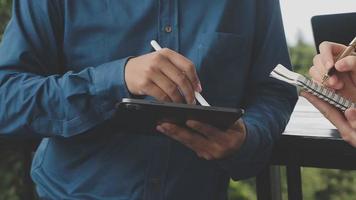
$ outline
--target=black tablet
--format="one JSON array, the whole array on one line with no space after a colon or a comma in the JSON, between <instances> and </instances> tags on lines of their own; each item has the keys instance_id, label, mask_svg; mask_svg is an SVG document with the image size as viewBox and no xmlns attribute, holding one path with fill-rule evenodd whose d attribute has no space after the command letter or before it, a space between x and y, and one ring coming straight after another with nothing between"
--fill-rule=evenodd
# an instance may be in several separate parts
<instances>
[{"instance_id":1,"label":"black tablet","mask_svg":"<svg viewBox=\"0 0 356 200\"><path fill-rule=\"evenodd\" d=\"M319 54L319 45L324 41L329 41L343 44L348 45L352 39L356 36L356 12L352 13L343 13L339 14L321 15L315 16L311 19L316 48Z\"/></svg>"},{"instance_id":2,"label":"black tablet","mask_svg":"<svg viewBox=\"0 0 356 200\"><path fill-rule=\"evenodd\" d=\"M122 130L126 130L141 133L149 133L156 132L156 125L161 122L170 122L184 126L187 120L195 120L209 124L222 130L226 130L228 128L243 115L244 111L241 109L205 106L182 104L150 100L130 99L124 98L121 103L117 104L116 121L118 123L118 127Z\"/></svg>"}]
</instances>

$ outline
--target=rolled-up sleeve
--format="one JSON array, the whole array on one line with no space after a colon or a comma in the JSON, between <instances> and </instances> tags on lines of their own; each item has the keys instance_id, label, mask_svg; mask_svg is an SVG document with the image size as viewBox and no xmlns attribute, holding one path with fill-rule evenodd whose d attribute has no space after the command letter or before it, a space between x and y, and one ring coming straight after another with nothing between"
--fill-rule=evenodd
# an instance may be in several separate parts
<instances>
[{"instance_id":1,"label":"rolled-up sleeve","mask_svg":"<svg viewBox=\"0 0 356 200\"><path fill-rule=\"evenodd\" d=\"M53 136L68 137L82 133L113 116L115 105L120 99L129 95L124 80L124 68L128 58L123 58L96 66L90 66L80 71L66 71L63 62L63 54L61 46L63 35L63 22L60 1L50 0L52 1L42 0L30 1L14 0L12 17L6 29L0 49L0 134L5 135Z\"/></svg>"}]
</instances>

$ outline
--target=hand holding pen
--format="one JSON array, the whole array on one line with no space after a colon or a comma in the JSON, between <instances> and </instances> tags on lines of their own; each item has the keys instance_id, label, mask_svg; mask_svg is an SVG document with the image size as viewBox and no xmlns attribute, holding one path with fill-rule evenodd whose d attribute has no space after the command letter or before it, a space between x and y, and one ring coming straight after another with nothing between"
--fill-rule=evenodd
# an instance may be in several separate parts
<instances>
[{"instance_id":1,"label":"hand holding pen","mask_svg":"<svg viewBox=\"0 0 356 200\"><path fill-rule=\"evenodd\" d=\"M325 85L335 90L340 95L356 103L356 57L354 52L356 40L355 38L348 47L337 43L325 42L320 45L320 53L314 59L314 65L309 72L312 78L317 82L321 84L323 80ZM301 93L306 98L330 121L336 126L342 138L356 148L356 108L349 108L343 113L329 104L308 93ZM323 72L327 71L327 78L324 79ZM334 58L336 57L338 62L334 63Z\"/></svg>"},{"instance_id":2,"label":"hand holding pen","mask_svg":"<svg viewBox=\"0 0 356 200\"><path fill-rule=\"evenodd\" d=\"M191 104L195 104L195 92L201 92L202 90L200 82L194 64L188 59L182 55L172 50L166 48L159 51L149 53L129 59L125 67L125 79L126 85L130 93L136 95L146 95L151 96L158 100L172 102L181 103L185 102Z\"/></svg>"},{"instance_id":3,"label":"hand holding pen","mask_svg":"<svg viewBox=\"0 0 356 200\"><path fill-rule=\"evenodd\" d=\"M345 49L336 57L336 61L338 61L346 57L351 55L355 55L356 45L356 36ZM332 68L328 69L327 73L325 74L324 75L322 79L322 84L323 84L333 75L337 72L335 65ZM322 46L321 47L322 49Z\"/></svg>"},{"instance_id":4,"label":"hand holding pen","mask_svg":"<svg viewBox=\"0 0 356 200\"><path fill-rule=\"evenodd\" d=\"M194 93L196 100L198 100L199 103L203 106L210 106L209 104L203 97L199 92L195 91ZM155 51L159 51L163 49L162 48L158 43L157 41L153 40L151 42L151 46L153 47Z\"/></svg>"},{"instance_id":5,"label":"hand holding pen","mask_svg":"<svg viewBox=\"0 0 356 200\"><path fill-rule=\"evenodd\" d=\"M355 38L348 47L340 44L329 42L323 42L320 46L320 53L315 57L313 62L314 66L310 68L309 72L314 81L318 82L319 84L323 84L332 89L342 96L356 102L356 57L354 52L356 40ZM339 59L335 63L334 61L335 57ZM325 71L328 74L324 74Z\"/></svg>"}]
</instances>

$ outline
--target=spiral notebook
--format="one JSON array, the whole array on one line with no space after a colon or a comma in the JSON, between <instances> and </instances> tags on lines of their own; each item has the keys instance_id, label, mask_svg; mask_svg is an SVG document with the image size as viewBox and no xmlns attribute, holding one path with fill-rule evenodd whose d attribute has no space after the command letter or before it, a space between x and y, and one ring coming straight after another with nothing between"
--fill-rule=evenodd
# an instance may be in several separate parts
<instances>
[{"instance_id":1,"label":"spiral notebook","mask_svg":"<svg viewBox=\"0 0 356 200\"><path fill-rule=\"evenodd\" d=\"M310 93L327 102L333 105L337 108L344 112L346 110L351 107L355 108L355 103L337 94L333 91L316 83L310 79L300 74L291 71L282 65L278 64L270 74L270 76L274 78L285 82L295 86Z\"/></svg>"}]
</instances>

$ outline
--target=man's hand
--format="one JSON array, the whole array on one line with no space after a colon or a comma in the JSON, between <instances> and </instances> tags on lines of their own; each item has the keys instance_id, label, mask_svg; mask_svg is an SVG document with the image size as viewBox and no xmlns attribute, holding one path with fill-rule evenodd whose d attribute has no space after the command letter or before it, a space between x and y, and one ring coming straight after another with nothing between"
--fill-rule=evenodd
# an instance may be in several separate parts
<instances>
[{"instance_id":1,"label":"man's hand","mask_svg":"<svg viewBox=\"0 0 356 200\"><path fill-rule=\"evenodd\" d=\"M301 96L305 97L308 101L312 103L324 116L338 128L340 134L343 139L354 147L356 147L356 109L354 108L347 109L345 113L341 112L333 106L309 93L305 92L301 92Z\"/></svg>"},{"instance_id":2,"label":"man's hand","mask_svg":"<svg viewBox=\"0 0 356 200\"><path fill-rule=\"evenodd\" d=\"M188 103L195 103L195 98L194 91L201 92L201 85L196 72L194 64L189 60L183 56L169 49L166 48L159 51L151 53L130 59L126 65L125 70L125 80L129 91L135 95L147 95L152 96L159 100L164 101L178 102L180 103L185 101Z\"/></svg>"},{"instance_id":3,"label":"man's hand","mask_svg":"<svg viewBox=\"0 0 356 200\"><path fill-rule=\"evenodd\" d=\"M242 144L244 143L246 135L246 131L245 126L241 119L237 121L236 120L235 124L226 131L222 131L218 129L207 124L191 120L187 121L186 125L190 128L177 126L177 125L169 123L164 123L157 126L157 130L162 133L173 139L178 141L194 151L198 156L207 160L213 160L226 158L228 156L239 150Z\"/></svg>"}]
</instances>

